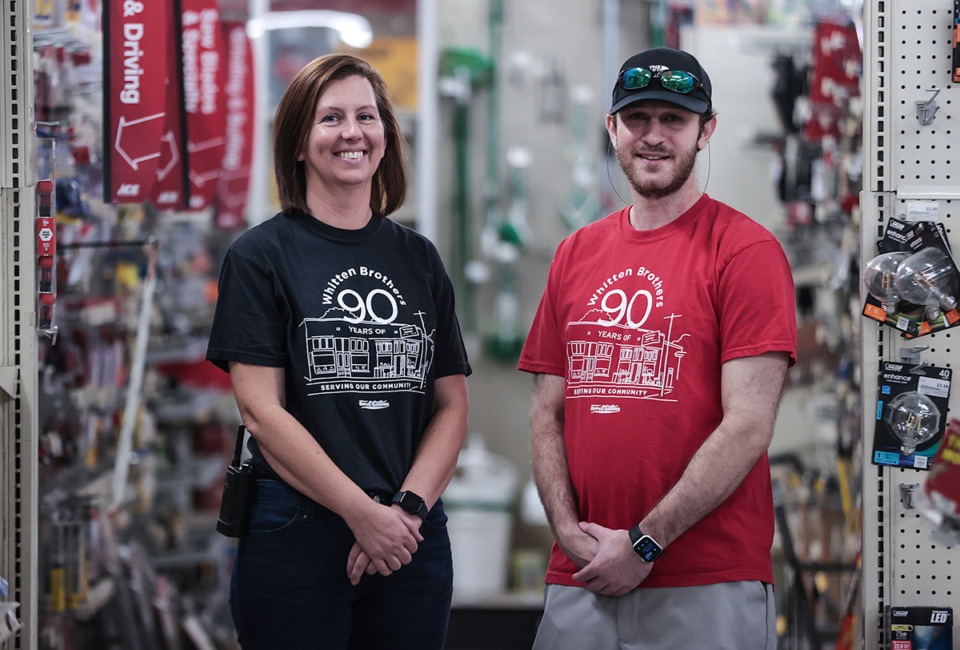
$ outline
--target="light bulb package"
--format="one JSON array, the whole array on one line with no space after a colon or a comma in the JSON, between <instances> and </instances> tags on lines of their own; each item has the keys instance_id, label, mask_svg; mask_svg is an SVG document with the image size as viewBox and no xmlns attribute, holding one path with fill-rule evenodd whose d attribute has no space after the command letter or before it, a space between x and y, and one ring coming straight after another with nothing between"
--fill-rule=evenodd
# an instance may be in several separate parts
<instances>
[{"instance_id":1,"label":"light bulb package","mask_svg":"<svg viewBox=\"0 0 960 650\"><path fill-rule=\"evenodd\" d=\"M885 626L889 632L891 650L953 650L953 623L952 606L897 606L886 606L884 612Z\"/></svg>"},{"instance_id":2,"label":"light bulb package","mask_svg":"<svg viewBox=\"0 0 960 650\"><path fill-rule=\"evenodd\" d=\"M878 246L879 254L867 262L861 278L866 295L862 315L899 330L909 339L960 324L960 312L957 308L960 291L960 273L953 259L942 225L936 222L919 221L909 225L901 220L891 219Z\"/></svg>"},{"instance_id":3,"label":"light bulb package","mask_svg":"<svg viewBox=\"0 0 960 650\"><path fill-rule=\"evenodd\" d=\"M908 243L912 236L911 234L913 223L895 218L890 218L887 222L882 239L877 245L878 253L884 253L910 250Z\"/></svg>"},{"instance_id":4,"label":"light bulb package","mask_svg":"<svg viewBox=\"0 0 960 650\"><path fill-rule=\"evenodd\" d=\"M872 460L874 464L929 470L932 466L946 427L946 416L952 377L952 369L932 366L890 362L883 362L878 380L878 396Z\"/></svg>"}]
</instances>

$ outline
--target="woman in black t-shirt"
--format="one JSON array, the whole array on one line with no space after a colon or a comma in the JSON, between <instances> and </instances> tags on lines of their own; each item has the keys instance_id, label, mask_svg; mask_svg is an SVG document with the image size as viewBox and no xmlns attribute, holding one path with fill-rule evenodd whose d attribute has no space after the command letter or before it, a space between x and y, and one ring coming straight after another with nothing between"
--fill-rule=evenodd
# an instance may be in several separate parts
<instances>
[{"instance_id":1,"label":"woman in black t-shirt","mask_svg":"<svg viewBox=\"0 0 960 650\"><path fill-rule=\"evenodd\" d=\"M470 370L455 314L451 283L434 246L422 236L386 218L402 204L407 189L402 137L381 76L361 58L336 54L310 62L291 83L278 106L274 127L274 164L282 212L243 234L229 249L221 269L218 302L206 358L229 372L258 477L256 495L238 549L231 584L231 607L242 648L443 648L452 591L452 563L440 496L452 476L467 427L467 376Z\"/></svg>"}]
</instances>

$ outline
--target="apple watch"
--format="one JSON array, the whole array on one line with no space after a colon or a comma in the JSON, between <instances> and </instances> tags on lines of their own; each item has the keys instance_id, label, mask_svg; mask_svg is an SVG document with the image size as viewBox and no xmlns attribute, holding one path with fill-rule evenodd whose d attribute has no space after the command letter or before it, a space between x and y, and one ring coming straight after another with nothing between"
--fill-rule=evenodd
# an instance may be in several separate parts
<instances>
[{"instance_id":1,"label":"apple watch","mask_svg":"<svg viewBox=\"0 0 960 650\"><path fill-rule=\"evenodd\" d=\"M427 515L427 509L423 498L411 491L402 491L396 493L391 500L391 504L398 504L406 511L419 516L424 520Z\"/></svg>"},{"instance_id":2,"label":"apple watch","mask_svg":"<svg viewBox=\"0 0 960 650\"><path fill-rule=\"evenodd\" d=\"M642 533L638 524L629 530L629 534L634 551L637 553L644 562L652 562L658 559L663 553L663 548L654 538L649 535Z\"/></svg>"}]
</instances>

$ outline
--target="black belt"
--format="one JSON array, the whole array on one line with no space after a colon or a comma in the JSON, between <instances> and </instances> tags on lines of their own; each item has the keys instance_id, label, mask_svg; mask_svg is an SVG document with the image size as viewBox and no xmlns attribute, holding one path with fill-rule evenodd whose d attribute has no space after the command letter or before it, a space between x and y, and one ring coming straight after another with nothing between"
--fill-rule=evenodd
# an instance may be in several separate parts
<instances>
[{"instance_id":1,"label":"black belt","mask_svg":"<svg viewBox=\"0 0 960 650\"><path fill-rule=\"evenodd\" d=\"M392 501L394 495L391 493L379 491L368 491L367 494L377 503L388 505L391 505Z\"/></svg>"},{"instance_id":2,"label":"black belt","mask_svg":"<svg viewBox=\"0 0 960 650\"><path fill-rule=\"evenodd\" d=\"M297 491L285 481L274 475L270 475L254 466L253 474L255 479L278 481L301 496L309 501L311 500ZM366 494L376 502L381 504L390 505L395 493L378 490L366 491Z\"/></svg>"}]
</instances>

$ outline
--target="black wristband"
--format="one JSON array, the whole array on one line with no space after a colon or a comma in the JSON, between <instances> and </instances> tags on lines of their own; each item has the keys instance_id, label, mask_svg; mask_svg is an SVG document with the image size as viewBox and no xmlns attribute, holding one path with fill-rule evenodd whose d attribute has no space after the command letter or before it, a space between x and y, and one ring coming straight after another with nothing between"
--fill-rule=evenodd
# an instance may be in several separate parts
<instances>
[{"instance_id":1,"label":"black wristband","mask_svg":"<svg viewBox=\"0 0 960 650\"><path fill-rule=\"evenodd\" d=\"M427 509L423 498L411 491L402 491L396 493L392 498L391 503L400 505L406 511L419 516L424 520L427 515Z\"/></svg>"},{"instance_id":2,"label":"black wristband","mask_svg":"<svg viewBox=\"0 0 960 650\"><path fill-rule=\"evenodd\" d=\"M640 529L638 524L629 530L629 534L632 546L634 550L644 562L652 562L658 559L663 553L663 548L654 538L649 535L643 533Z\"/></svg>"}]
</instances>

